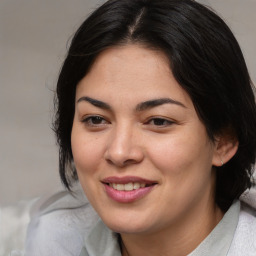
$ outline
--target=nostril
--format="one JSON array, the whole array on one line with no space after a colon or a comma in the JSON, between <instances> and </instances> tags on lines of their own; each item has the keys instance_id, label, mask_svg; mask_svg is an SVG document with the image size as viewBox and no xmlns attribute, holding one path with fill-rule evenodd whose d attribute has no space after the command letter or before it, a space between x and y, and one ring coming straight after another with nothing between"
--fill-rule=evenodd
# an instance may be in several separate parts
<instances>
[{"instance_id":1,"label":"nostril","mask_svg":"<svg viewBox=\"0 0 256 256\"><path fill-rule=\"evenodd\" d=\"M132 159L128 159L123 161L122 160L118 160L106 159L107 162L112 165L120 166L120 167L128 165L137 163L136 161Z\"/></svg>"},{"instance_id":2,"label":"nostril","mask_svg":"<svg viewBox=\"0 0 256 256\"><path fill-rule=\"evenodd\" d=\"M137 161L133 159L127 159L129 160L125 160L123 164L124 165L133 164L137 163Z\"/></svg>"},{"instance_id":3,"label":"nostril","mask_svg":"<svg viewBox=\"0 0 256 256\"><path fill-rule=\"evenodd\" d=\"M110 159L106 159L107 163L113 165L114 164Z\"/></svg>"}]
</instances>

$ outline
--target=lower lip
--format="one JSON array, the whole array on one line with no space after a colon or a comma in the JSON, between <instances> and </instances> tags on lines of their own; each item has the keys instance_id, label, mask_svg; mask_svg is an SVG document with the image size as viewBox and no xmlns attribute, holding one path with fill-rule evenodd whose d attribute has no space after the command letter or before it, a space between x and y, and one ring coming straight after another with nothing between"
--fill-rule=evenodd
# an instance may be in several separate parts
<instances>
[{"instance_id":1,"label":"lower lip","mask_svg":"<svg viewBox=\"0 0 256 256\"><path fill-rule=\"evenodd\" d=\"M152 190L155 185L150 186L133 190L129 191L120 191L115 189L111 187L106 184L104 184L106 193L111 199L120 203L128 203L133 202L145 196Z\"/></svg>"}]
</instances>

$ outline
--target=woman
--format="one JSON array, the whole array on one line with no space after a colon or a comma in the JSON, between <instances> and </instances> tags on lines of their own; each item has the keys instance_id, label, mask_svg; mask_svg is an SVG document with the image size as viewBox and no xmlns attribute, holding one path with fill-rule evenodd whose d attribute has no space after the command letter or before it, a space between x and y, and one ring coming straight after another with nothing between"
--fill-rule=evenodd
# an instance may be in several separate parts
<instances>
[{"instance_id":1,"label":"woman","mask_svg":"<svg viewBox=\"0 0 256 256\"><path fill-rule=\"evenodd\" d=\"M72 190L73 183L78 179L89 202L81 203L79 197L57 195L48 202L31 223L27 244L27 255L120 255L124 256L151 255L233 255L255 255L256 242L251 234L256 226L255 210L239 202L240 195L253 184L252 176L256 150L256 106L249 76L239 45L225 23L209 9L191 0L110 0L97 9L79 28L72 41L57 84L57 110L55 128L60 148L60 176L67 189ZM243 230L243 224L251 225L250 229ZM241 237L246 238L247 244L241 243Z\"/></svg>"}]
</instances>

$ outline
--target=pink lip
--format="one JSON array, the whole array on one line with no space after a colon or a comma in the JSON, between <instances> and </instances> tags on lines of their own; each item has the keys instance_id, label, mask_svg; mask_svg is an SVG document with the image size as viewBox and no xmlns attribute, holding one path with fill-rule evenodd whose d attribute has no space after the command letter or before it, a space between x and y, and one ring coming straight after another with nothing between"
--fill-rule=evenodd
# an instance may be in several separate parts
<instances>
[{"instance_id":1,"label":"pink lip","mask_svg":"<svg viewBox=\"0 0 256 256\"><path fill-rule=\"evenodd\" d=\"M111 199L120 203L128 203L133 202L147 195L154 187L156 183L156 182L137 177L133 176L128 176L124 177L109 177L105 179L102 181L104 185L106 193ZM130 191L119 191L109 186L108 183L112 183L125 184L130 182L135 182L144 183L148 185L150 185L146 187L137 189Z\"/></svg>"},{"instance_id":2,"label":"pink lip","mask_svg":"<svg viewBox=\"0 0 256 256\"><path fill-rule=\"evenodd\" d=\"M149 184L153 184L158 182L151 180L149 180L142 178L134 176L126 176L122 177L112 176L110 177L108 177L102 180L103 183L112 183L125 184L131 182L136 183L134 182Z\"/></svg>"}]
</instances>

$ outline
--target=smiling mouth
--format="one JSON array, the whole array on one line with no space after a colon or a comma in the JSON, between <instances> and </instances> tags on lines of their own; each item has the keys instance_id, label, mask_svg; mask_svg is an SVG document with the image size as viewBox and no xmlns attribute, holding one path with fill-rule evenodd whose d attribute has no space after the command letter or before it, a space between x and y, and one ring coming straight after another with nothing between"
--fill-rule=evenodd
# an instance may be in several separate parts
<instances>
[{"instance_id":1,"label":"smiling mouth","mask_svg":"<svg viewBox=\"0 0 256 256\"><path fill-rule=\"evenodd\" d=\"M102 183L105 187L105 191L109 198L119 203L130 203L138 200L144 197L158 184L156 181L144 179L144 178L133 176L128 176L122 177L112 176L106 178L101 181Z\"/></svg>"},{"instance_id":2,"label":"smiling mouth","mask_svg":"<svg viewBox=\"0 0 256 256\"><path fill-rule=\"evenodd\" d=\"M116 190L121 191L128 191L137 190L141 188L144 188L150 186L150 184L135 182L130 182L125 184L113 183L108 183L107 185L111 187ZM151 185L153 185L152 183Z\"/></svg>"},{"instance_id":3,"label":"smiling mouth","mask_svg":"<svg viewBox=\"0 0 256 256\"><path fill-rule=\"evenodd\" d=\"M156 181L149 180L142 178L134 176L129 176L121 177L111 176L113 177L108 177L104 179L101 181L105 187L105 191L109 198L119 203L131 203L140 199L144 197L151 192L154 187L158 184Z\"/></svg>"}]
</instances>

